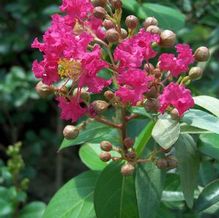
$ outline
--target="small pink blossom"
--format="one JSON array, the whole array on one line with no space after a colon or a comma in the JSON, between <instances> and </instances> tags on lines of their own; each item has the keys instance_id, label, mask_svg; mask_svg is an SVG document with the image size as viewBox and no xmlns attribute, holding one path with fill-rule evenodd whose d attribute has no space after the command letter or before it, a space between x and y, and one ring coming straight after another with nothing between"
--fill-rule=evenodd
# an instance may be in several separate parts
<instances>
[{"instance_id":1,"label":"small pink blossom","mask_svg":"<svg viewBox=\"0 0 219 218\"><path fill-rule=\"evenodd\" d=\"M92 13L93 9L93 5L92 5L90 0L63 0L62 3L62 5L60 7L61 11L65 12L74 19L76 19L80 20L85 18Z\"/></svg>"},{"instance_id":2,"label":"small pink blossom","mask_svg":"<svg viewBox=\"0 0 219 218\"><path fill-rule=\"evenodd\" d=\"M114 53L114 57L116 61L120 61L120 68L139 67L141 67L143 60L147 61L152 58L156 56L157 52L155 52L152 48L152 43L155 42L159 42L160 38L159 35L150 33L145 31L144 29L141 29L140 32L131 38L125 40L117 46Z\"/></svg>"},{"instance_id":3,"label":"small pink blossom","mask_svg":"<svg viewBox=\"0 0 219 218\"><path fill-rule=\"evenodd\" d=\"M138 34L134 36L134 39L137 47L138 46L141 50L142 54L144 58L144 59L148 61L150 59L155 57L157 53L157 52L152 49L152 43L157 42L155 43L159 43L160 39L160 36L157 34L153 34L144 30L145 29L141 29Z\"/></svg>"},{"instance_id":4,"label":"small pink blossom","mask_svg":"<svg viewBox=\"0 0 219 218\"><path fill-rule=\"evenodd\" d=\"M194 107L194 101L192 97L191 92L190 90L185 88L183 85L179 85L174 83L170 83L169 85L164 88L163 92L160 96L159 98L160 104L160 112L163 113L164 113L169 106L175 107L178 111L180 116L182 116L184 113L185 112L191 108Z\"/></svg>"},{"instance_id":5,"label":"small pink blossom","mask_svg":"<svg viewBox=\"0 0 219 218\"><path fill-rule=\"evenodd\" d=\"M120 62L120 68L129 67L139 67L142 65L143 57L141 50L136 46L134 41L133 38L131 38L125 40L117 46L117 47L114 52L114 56L115 60Z\"/></svg>"},{"instance_id":6,"label":"small pink blossom","mask_svg":"<svg viewBox=\"0 0 219 218\"><path fill-rule=\"evenodd\" d=\"M143 100L144 96L143 97L144 93L148 92L149 88L149 84L153 79L152 77L147 75L146 72L138 69L129 69L123 72L120 72L120 74L118 78L118 80L120 87L116 92L116 95L119 96L124 103L131 103L132 105L136 105L137 102Z\"/></svg>"},{"instance_id":7,"label":"small pink blossom","mask_svg":"<svg viewBox=\"0 0 219 218\"><path fill-rule=\"evenodd\" d=\"M88 91L94 93L98 93L102 91L104 87L109 86L111 82L111 80L106 80L102 78L100 78L97 74L103 69L108 67L109 66L106 62L101 59L101 49L99 46L95 46L95 47L92 52L90 52L84 53L84 55L81 61L82 65L82 72L80 77L78 86L81 87L85 86L88 87Z\"/></svg>"},{"instance_id":8,"label":"small pink blossom","mask_svg":"<svg viewBox=\"0 0 219 218\"><path fill-rule=\"evenodd\" d=\"M173 54L169 54L165 53L160 56L159 61L159 65L161 70L166 71L170 71L171 73L174 77L178 77L179 75L188 71L189 69L189 65L193 63L194 62L194 58L192 52L192 50L189 45L185 44L179 44L175 46L178 53L178 55L176 58Z\"/></svg>"},{"instance_id":9,"label":"small pink blossom","mask_svg":"<svg viewBox=\"0 0 219 218\"><path fill-rule=\"evenodd\" d=\"M82 102L80 99L79 100L77 95L71 98L73 99L70 100L65 99L67 98L62 97L58 97L57 99L59 103L58 105L61 110L61 118L65 120L71 120L72 122L76 122L80 117L84 116L87 111L87 108L81 106Z\"/></svg>"}]
</instances>

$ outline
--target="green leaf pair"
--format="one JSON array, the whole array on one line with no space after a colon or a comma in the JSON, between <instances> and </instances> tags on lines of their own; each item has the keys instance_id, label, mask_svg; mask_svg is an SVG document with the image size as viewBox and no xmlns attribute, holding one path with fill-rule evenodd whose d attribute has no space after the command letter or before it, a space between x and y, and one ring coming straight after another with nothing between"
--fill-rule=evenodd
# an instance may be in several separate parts
<instances>
[{"instance_id":1,"label":"green leaf pair","mask_svg":"<svg viewBox=\"0 0 219 218\"><path fill-rule=\"evenodd\" d=\"M77 218L77 217L90 218L109 218L113 217L122 218L145 218L149 217L151 218L156 217L156 208L159 208L164 174L152 164L144 165L138 165L136 169L136 175L125 177L120 173L121 163L112 163L105 168L100 175L99 172L89 171L71 180L58 191L49 204L44 214L43 218L68 218L72 217Z\"/></svg>"}]
</instances>

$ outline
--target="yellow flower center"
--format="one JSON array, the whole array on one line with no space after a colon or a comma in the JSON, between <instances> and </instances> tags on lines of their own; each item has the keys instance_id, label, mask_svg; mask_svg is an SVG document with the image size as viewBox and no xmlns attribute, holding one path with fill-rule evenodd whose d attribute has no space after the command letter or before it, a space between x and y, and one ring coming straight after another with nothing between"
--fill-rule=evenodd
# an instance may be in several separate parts
<instances>
[{"instance_id":1,"label":"yellow flower center","mask_svg":"<svg viewBox=\"0 0 219 218\"><path fill-rule=\"evenodd\" d=\"M68 77L74 80L77 80L79 78L81 71L81 63L79 61L66 59L67 58L63 58L58 61L58 73L60 76L60 77L64 78Z\"/></svg>"}]
</instances>

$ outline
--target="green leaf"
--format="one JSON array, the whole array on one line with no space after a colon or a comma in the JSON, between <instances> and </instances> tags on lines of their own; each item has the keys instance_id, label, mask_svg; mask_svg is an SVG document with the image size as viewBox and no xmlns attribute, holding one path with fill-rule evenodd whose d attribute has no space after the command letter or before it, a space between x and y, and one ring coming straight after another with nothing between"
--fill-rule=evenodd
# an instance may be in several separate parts
<instances>
[{"instance_id":1,"label":"green leaf","mask_svg":"<svg viewBox=\"0 0 219 218\"><path fill-rule=\"evenodd\" d=\"M55 195L50 202L42 218L83 218L96 218L93 203L93 194L95 185L99 174L93 171L88 171L78 176L71 180L60 189Z\"/></svg>"},{"instance_id":2,"label":"green leaf","mask_svg":"<svg viewBox=\"0 0 219 218\"><path fill-rule=\"evenodd\" d=\"M177 191L163 191L162 196L162 201L170 202L183 201L184 201L184 197L183 192Z\"/></svg>"},{"instance_id":3,"label":"green leaf","mask_svg":"<svg viewBox=\"0 0 219 218\"><path fill-rule=\"evenodd\" d=\"M146 111L144 107L131 107L130 112L133 113L146 117L150 118L151 120L152 118L152 116L147 112Z\"/></svg>"},{"instance_id":4,"label":"green leaf","mask_svg":"<svg viewBox=\"0 0 219 218\"><path fill-rule=\"evenodd\" d=\"M162 148L167 149L171 147L177 140L179 138L180 132L180 124L176 120L170 119L172 118L168 115L164 114L165 115L161 115L155 125L152 132L152 135L154 139Z\"/></svg>"},{"instance_id":5,"label":"green leaf","mask_svg":"<svg viewBox=\"0 0 219 218\"><path fill-rule=\"evenodd\" d=\"M122 0L123 6L125 8L133 12L135 12L140 6L137 2L136 0L132 0L126 1L128 0Z\"/></svg>"},{"instance_id":6,"label":"green leaf","mask_svg":"<svg viewBox=\"0 0 219 218\"><path fill-rule=\"evenodd\" d=\"M151 16L156 18L159 22L159 26L164 29L170 29L176 31L180 30L184 25L185 23L185 16L177 9L176 9L158 4L152 3L145 3L141 4L139 3L135 0L131 0L127 1L128 0L123 0L123 7L135 13L139 18L144 19Z\"/></svg>"},{"instance_id":7,"label":"green leaf","mask_svg":"<svg viewBox=\"0 0 219 218\"><path fill-rule=\"evenodd\" d=\"M204 134L211 133L207 130L202 129L192 126L188 125L184 123L180 125L180 133L183 134L199 134L206 133Z\"/></svg>"},{"instance_id":8,"label":"green leaf","mask_svg":"<svg viewBox=\"0 0 219 218\"><path fill-rule=\"evenodd\" d=\"M194 97L195 104L207 110L212 113L218 117L219 117L219 100L213 97L209 96L196 96L198 97Z\"/></svg>"},{"instance_id":9,"label":"green leaf","mask_svg":"<svg viewBox=\"0 0 219 218\"><path fill-rule=\"evenodd\" d=\"M219 135L217 134L201 134L200 137L199 149L202 153L214 158L218 160L219 160L219 143L218 145L219 139Z\"/></svg>"},{"instance_id":10,"label":"green leaf","mask_svg":"<svg viewBox=\"0 0 219 218\"><path fill-rule=\"evenodd\" d=\"M154 17L158 20L159 24L160 27L164 29L168 29L176 31L178 31L184 26L185 22L185 17L179 10L169 7L158 4L150 3L144 3L139 7L138 16L143 19L146 17Z\"/></svg>"},{"instance_id":11,"label":"green leaf","mask_svg":"<svg viewBox=\"0 0 219 218\"><path fill-rule=\"evenodd\" d=\"M157 214L156 218L174 218L176 217L174 213L167 207L163 204L161 204L161 205L157 213Z\"/></svg>"},{"instance_id":12,"label":"green leaf","mask_svg":"<svg viewBox=\"0 0 219 218\"><path fill-rule=\"evenodd\" d=\"M137 137L135 141L134 147L136 150L136 154L137 152L138 156L140 156L148 142L149 142L150 138L151 138L152 130L155 124L153 121L150 121L147 125L142 131L138 137Z\"/></svg>"},{"instance_id":13,"label":"green leaf","mask_svg":"<svg viewBox=\"0 0 219 218\"><path fill-rule=\"evenodd\" d=\"M164 173L153 164L155 163L149 163L145 164L139 164L137 168L136 177L136 193L138 205L139 214L139 218L151 218L156 217L157 211L158 207L159 208L161 197L164 180Z\"/></svg>"},{"instance_id":14,"label":"green leaf","mask_svg":"<svg viewBox=\"0 0 219 218\"><path fill-rule=\"evenodd\" d=\"M211 132L219 134L219 118L216 117L210 114L200 110L194 109L189 110L191 111L186 112L182 120L186 123L192 126L202 129L207 130Z\"/></svg>"},{"instance_id":15,"label":"green leaf","mask_svg":"<svg viewBox=\"0 0 219 218\"><path fill-rule=\"evenodd\" d=\"M120 169L122 164L113 162L106 167L98 179L94 195L94 201L97 218L110 218L114 217L119 218L128 218L132 217L134 218L138 218L138 213L136 196L134 182L134 176L128 176L126 177L121 175Z\"/></svg>"},{"instance_id":16,"label":"green leaf","mask_svg":"<svg viewBox=\"0 0 219 218\"><path fill-rule=\"evenodd\" d=\"M1 198L0 199L0 217L5 217L11 215L13 212L13 205L9 202Z\"/></svg>"},{"instance_id":17,"label":"green leaf","mask_svg":"<svg viewBox=\"0 0 219 218\"><path fill-rule=\"evenodd\" d=\"M192 208L193 207L194 197L194 191L197 185L197 181L199 168L199 156L197 150L196 145L193 139L190 135L182 134L179 138L176 144L175 145L176 153L176 157L178 162L178 166L177 167L179 172L182 189L186 203L187 203L188 207Z\"/></svg>"},{"instance_id":18,"label":"green leaf","mask_svg":"<svg viewBox=\"0 0 219 218\"><path fill-rule=\"evenodd\" d=\"M104 124L97 122L94 121L94 122L88 124L85 129L81 130L79 135L76 139L72 140L68 140L64 139L61 145L60 150L72 146L87 143L99 143L104 140L107 140L114 144L119 144L120 142L120 138L118 132L118 130L114 128L112 128Z\"/></svg>"},{"instance_id":19,"label":"green leaf","mask_svg":"<svg viewBox=\"0 0 219 218\"><path fill-rule=\"evenodd\" d=\"M200 168L199 173L200 182L201 184L199 185L205 186L212 181L216 179L217 179L217 169L216 171L212 164L209 160L202 160L200 164Z\"/></svg>"},{"instance_id":20,"label":"green leaf","mask_svg":"<svg viewBox=\"0 0 219 218\"><path fill-rule=\"evenodd\" d=\"M100 147L100 144L94 144L88 143L86 144L85 144L80 148L79 153L81 159L84 164L89 168L93 170L101 170L105 168L105 167L109 164L100 160L99 155L102 151ZM113 157L119 156L119 154L117 152L113 151L109 152L111 153Z\"/></svg>"},{"instance_id":21,"label":"green leaf","mask_svg":"<svg viewBox=\"0 0 219 218\"><path fill-rule=\"evenodd\" d=\"M145 127L148 123L149 121L148 119L144 119L136 118L138 119L133 119L128 122L127 127L127 135L132 138L135 139L137 138L135 137L138 137L140 133Z\"/></svg>"},{"instance_id":22,"label":"green leaf","mask_svg":"<svg viewBox=\"0 0 219 218\"><path fill-rule=\"evenodd\" d=\"M219 179L217 179L206 186L201 193L198 198L196 202L195 203L195 209L196 211L200 211L204 210L218 202L219 202Z\"/></svg>"},{"instance_id":23,"label":"green leaf","mask_svg":"<svg viewBox=\"0 0 219 218\"><path fill-rule=\"evenodd\" d=\"M46 206L43 202L33 202L27 205L20 211L19 218L42 218L42 216L45 210Z\"/></svg>"}]
</instances>

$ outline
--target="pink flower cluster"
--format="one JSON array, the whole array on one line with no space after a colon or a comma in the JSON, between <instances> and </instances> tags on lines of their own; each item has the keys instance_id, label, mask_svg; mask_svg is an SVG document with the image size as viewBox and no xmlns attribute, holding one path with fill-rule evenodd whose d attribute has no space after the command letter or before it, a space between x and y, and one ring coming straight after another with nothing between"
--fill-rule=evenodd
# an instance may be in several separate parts
<instances>
[{"instance_id":1,"label":"pink flower cluster","mask_svg":"<svg viewBox=\"0 0 219 218\"><path fill-rule=\"evenodd\" d=\"M194 101L191 95L191 94L190 90L185 88L183 85L179 85L174 83L170 83L169 85L164 88L162 95L159 96L160 104L161 105L160 109L161 113L164 113L169 106L175 107L178 111L179 112L179 116L182 116L184 113L185 112L191 108L194 107Z\"/></svg>"},{"instance_id":2,"label":"pink flower cluster","mask_svg":"<svg viewBox=\"0 0 219 218\"><path fill-rule=\"evenodd\" d=\"M189 65L193 63L194 61L192 50L188 44L178 44L176 47L177 53L178 51L178 55L176 58L173 54L169 54L165 53L159 56L159 66L161 70L166 71L171 71L169 72L173 75L171 76L177 77L181 74L187 72L189 69Z\"/></svg>"},{"instance_id":3,"label":"pink flower cluster","mask_svg":"<svg viewBox=\"0 0 219 218\"><path fill-rule=\"evenodd\" d=\"M81 117L89 113L89 105L84 104L83 99L80 98L81 91L84 87L90 93L100 93L106 88L110 86L113 80L116 88L115 95L119 97L121 104L134 106L138 103L146 99L145 94L149 92L154 83L158 86L161 81L153 74L153 69L146 72L143 67L146 62L148 64L152 58L154 63L158 59L158 66L163 76L167 71L175 78L188 71L190 66L194 61L192 50L187 44L180 44L176 45L177 55L164 53L157 57L158 52L153 49L153 44L160 44L160 35L151 33L142 28L134 35L123 40L120 38L118 43L113 51L112 58L115 63L108 63L105 51L97 42L102 41L102 46L105 42L105 30L102 24L102 20L97 18L93 14L94 7L89 0L64 0L60 8L66 15L53 15L51 25L43 36L43 43L36 38L31 46L40 50L43 54L42 61L34 60L32 69L36 77L42 79L43 83L50 85L60 82L66 87L71 83L70 87L65 94L58 93L57 99L61 110L61 117L66 120L76 121ZM193 107L194 103L190 91L183 86L175 83L171 83L163 89L163 93L159 95L160 106L160 112L164 113L169 106L177 108L181 117L186 110ZM114 73L110 79L105 79L99 76L99 72L106 68L110 68ZM73 90L77 88L78 92L73 94Z\"/></svg>"},{"instance_id":4,"label":"pink flower cluster","mask_svg":"<svg viewBox=\"0 0 219 218\"><path fill-rule=\"evenodd\" d=\"M71 78L76 87L76 84L80 91L81 87L88 87L88 91L94 93L98 93L102 91L102 89L110 84L112 80L106 80L97 76L98 72L109 66L106 61L102 60L102 52L99 45L94 46L92 50L89 49L89 44L93 41L95 36L104 37L101 28L102 21L96 18L92 14L93 6L89 0L64 0L60 8L60 9L68 14L64 16L56 15L52 15L52 22L50 27L45 33L43 37L43 43L40 43L36 38L31 46L34 48L38 48L43 54L43 60L39 62L36 59L33 63L33 71L36 77L42 79L44 83L50 85L66 78L66 79ZM80 102L78 98L74 97L68 101L65 97L58 97L59 105L62 110L62 119L71 119L73 122L85 114L86 110L81 108L79 104Z\"/></svg>"},{"instance_id":5,"label":"pink flower cluster","mask_svg":"<svg viewBox=\"0 0 219 218\"><path fill-rule=\"evenodd\" d=\"M143 61L149 61L150 59L155 57L157 53L153 50L152 45L154 43L159 43L160 38L159 35L147 32L143 29L141 29L138 34L135 35L131 38L125 40L117 46L115 50L114 55L115 60L119 62L118 74L118 82L120 86L116 94L118 96L121 98L122 102L126 103L130 103L135 106L137 102L142 100L144 95L149 89L149 85L153 78L153 77L147 75L149 74L141 69Z\"/></svg>"}]
</instances>

